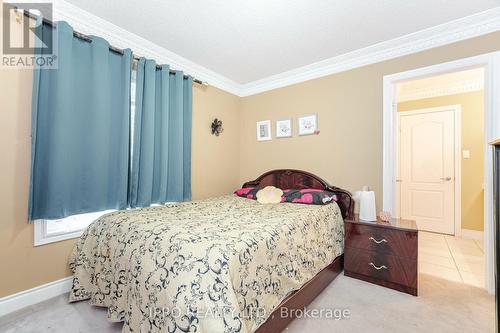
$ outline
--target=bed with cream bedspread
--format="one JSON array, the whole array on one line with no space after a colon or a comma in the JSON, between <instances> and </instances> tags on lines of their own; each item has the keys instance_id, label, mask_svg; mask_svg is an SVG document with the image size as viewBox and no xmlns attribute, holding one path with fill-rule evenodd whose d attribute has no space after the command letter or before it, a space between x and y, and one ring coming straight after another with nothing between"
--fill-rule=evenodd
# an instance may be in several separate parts
<instances>
[{"instance_id":1,"label":"bed with cream bedspread","mask_svg":"<svg viewBox=\"0 0 500 333\"><path fill-rule=\"evenodd\" d=\"M140 209L119 211L105 215L90 225L76 244L70 259L70 267L75 275L69 301L89 300L92 305L108 307L108 320L124 322L123 332L243 332L253 332L282 300L313 277L343 252L343 218L336 203L321 206L285 203L264 205L254 200L232 196L222 197Z\"/></svg>"}]
</instances>

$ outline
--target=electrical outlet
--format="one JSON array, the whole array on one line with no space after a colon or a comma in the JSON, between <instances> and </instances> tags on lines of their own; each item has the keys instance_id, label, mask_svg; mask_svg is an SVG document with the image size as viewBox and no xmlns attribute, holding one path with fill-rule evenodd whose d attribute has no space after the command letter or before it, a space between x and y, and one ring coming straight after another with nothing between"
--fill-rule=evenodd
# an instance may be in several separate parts
<instances>
[{"instance_id":1,"label":"electrical outlet","mask_svg":"<svg viewBox=\"0 0 500 333\"><path fill-rule=\"evenodd\" d=\"M470 157L470 150L463 150L463 159L469 159Z\"/></svg>"}]
</instances>

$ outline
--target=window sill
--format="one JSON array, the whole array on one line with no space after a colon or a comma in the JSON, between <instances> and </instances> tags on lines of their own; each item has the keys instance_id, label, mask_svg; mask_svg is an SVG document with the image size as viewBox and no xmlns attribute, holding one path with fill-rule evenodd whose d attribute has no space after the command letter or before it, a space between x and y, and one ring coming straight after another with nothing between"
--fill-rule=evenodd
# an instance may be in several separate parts
<instances>
[{"instance_id":1,"label":"window sill","mask_svg":"<svg viewBox=\"0 0 500 333\"><path fill-rule=\"evenodd\" d=\"M45 234L45 220L35 220L34 223L34 245L35 247L44 245L52 243L80 237L83 234L84 230L80 230L66 233L62 234L48 235Z\"/></svg>"}]
</instances>

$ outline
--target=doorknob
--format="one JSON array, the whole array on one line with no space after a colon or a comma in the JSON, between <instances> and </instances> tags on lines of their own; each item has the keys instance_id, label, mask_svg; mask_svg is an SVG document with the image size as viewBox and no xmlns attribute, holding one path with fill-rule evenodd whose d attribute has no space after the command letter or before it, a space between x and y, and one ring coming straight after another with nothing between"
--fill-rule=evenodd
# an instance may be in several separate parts
<instances>
[{"instance_id":1,"label":"doorknob","mask_svg":"<svg viewBox=\"0 0 500 333\"><path fill-rule=\"evenodd\" d=\"M444 181L449 181L453 178L449 177L441 177L440 179Z\"/></svg>"}]
</instances>

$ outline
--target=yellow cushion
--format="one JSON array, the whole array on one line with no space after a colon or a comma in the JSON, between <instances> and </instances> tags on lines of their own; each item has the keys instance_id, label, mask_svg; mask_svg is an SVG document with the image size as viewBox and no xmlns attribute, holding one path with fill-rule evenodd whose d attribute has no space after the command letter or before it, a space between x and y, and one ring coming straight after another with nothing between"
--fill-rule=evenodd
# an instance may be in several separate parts
<instances>
[{"instance_id":1,"label":"yellow cushion","mask_svg":"<svg viewBox=\"0 0 500 333\"><path fill-rule=\"evenodd\" d=\"M280 203L283 192L282 190L273 186L267 186L257 192L256 194L257 200L258 202L263 204Z\"/></svg>"}]
</instances>

